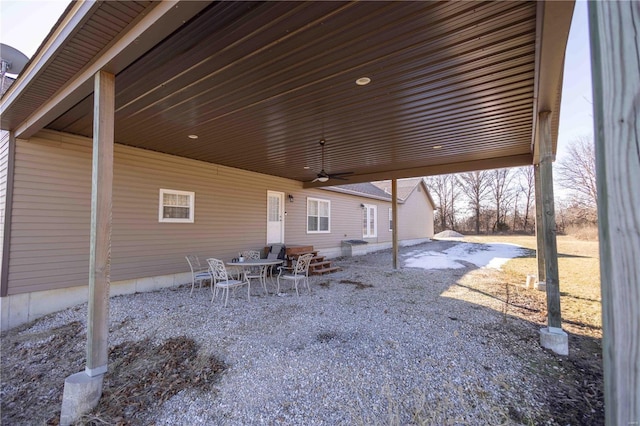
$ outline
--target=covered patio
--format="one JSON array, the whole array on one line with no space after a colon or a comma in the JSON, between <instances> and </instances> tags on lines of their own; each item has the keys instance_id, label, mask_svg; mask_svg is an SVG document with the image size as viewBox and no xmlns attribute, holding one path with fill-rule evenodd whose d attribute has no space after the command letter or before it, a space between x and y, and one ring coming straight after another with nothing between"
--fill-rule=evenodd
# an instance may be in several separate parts
<instances>
[{"instance_id":1,"label":"covered patio","mask_svg":"<svg viewBox=\"0 0 640 426\"><path fill-rule=\"evenodd\" d=\"M80 2L72 3L55 29L1 101L2 129L10 131L9 162L17 140L27 140L43 128L94 139L88 344L86 374L98 385L107 369L107 352L111 214L114 143L121 144L303 182L306 188L337 183L323 174L345 173L349 183L532 164L536 166L536 198L540 263L537 279L545 284L548 298L548 326L541 331L541 343L561 354L569 350L560 314L551 166L556 145L564 53L574 2L412 2L306 3L190 2ZM637 52L625 45L638 11L632 3L591 5L597 135L600 193L625 195L637 202L627 183L638 179L638 161L620 168L637 139L637 117L627 94L637 94ZM631 223L631 240L610 237L619 227L607 212L625 204L609 196L601 204L603 280L611 284L603 295L607 376L608 420L612 425L636 420L640 406L636 383L639 372L634 346L619 347L617 336L637 337L638 306L625 304L629 294L638 294L638 277L629 266L638 253L638 210L622 208L622 222ZM10 250L3 251L2 296L7 295L7 262ZM326 157L321 162L318 141L326 139ZM5 246L11 229L10 210L5 220Z\"/></svg>"},{"instance_id":2,"label":"covered patio","mask_svg":"<svg viewBox=\"0 0 640 426\"><path fill-rule=\"evenodd\" d=\"M119 417L130 424L187 424L196 425L283 424L347 425L362 424L565 424L600 425L603 419L601 384L602 373L598 339L569 324L572 356L560 358L537 345L539 324L544 323L544 299L539 293L513 284L509 300L504 292L505 276L485 261L482 268L473 264L476 250L459 257L464 265L435 265L436 254L444 255L471 242L434 241L400 249L401 271L393 270L390 250L337 260L343 271L329 275L312 277L310 294L305 288L298 298L289 285L281 296L265 295L256 287L249 303L243 290L237 291L225 309L219 297L212 305L209 288L196 289L191 296L189 286L115 297L110 303L110 365L101 402L85 419L114 425ZM51 315L5 336L4 341L16 349L4 357L4 388L7 392L2 422L21 425L24 418L40 424L56 418L64 377L79 369L83 362L86 304ZM406 266L411 259L421 258L430 253L433 269ZM535 252L526 250L531 265L535 265ZM39 374L41 386L27 378Z\"/></svg>"}]
</instances>

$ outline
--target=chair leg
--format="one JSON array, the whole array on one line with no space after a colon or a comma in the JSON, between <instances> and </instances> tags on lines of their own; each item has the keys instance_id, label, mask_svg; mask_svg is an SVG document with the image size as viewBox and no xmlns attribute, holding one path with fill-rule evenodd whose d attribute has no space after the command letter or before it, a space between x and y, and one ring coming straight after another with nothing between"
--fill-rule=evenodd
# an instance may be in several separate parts
<instances>
[{"instance_id":1,"label":"chair leg","mask_svg":"<svg viewBox=\"0 0 640 426\"><path fill-rule=\"evenodd\" d=\"M298 279L294 279L293 281L294 281L295 288L297 296L299 297L298 284Z\"/></svg>"}]
</instances>

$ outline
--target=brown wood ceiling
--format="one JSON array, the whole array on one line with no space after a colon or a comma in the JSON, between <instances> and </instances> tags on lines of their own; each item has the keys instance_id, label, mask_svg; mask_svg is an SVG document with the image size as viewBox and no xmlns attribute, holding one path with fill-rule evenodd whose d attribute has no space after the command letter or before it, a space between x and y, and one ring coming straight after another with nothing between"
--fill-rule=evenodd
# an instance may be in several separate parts
<instances>
[{"instance_id":1,"label":"brown wood ceiling","mask_svg":"<svg viewBox=\"0 0 640 426\"><path fill-rule=\"evenodd\" d=\"M518 165L531 160L536 28L536 4L532 2L346 2L215 2L116 77L116 142L128 145L302 181L311 181L322 166L318 139L326 138L325 170L330 173L352 171L351 183L359 181L358 175L385 177L385 172L448 164L453 172L473 161L501 158L508 164ZM52 122L47 128L88 136L92 135L92 95ZM368 86L356 86L355 79L365 76L373 80ZM199 135L197 140L187 138L191 134Z\"/></svg>"}]
</instances>

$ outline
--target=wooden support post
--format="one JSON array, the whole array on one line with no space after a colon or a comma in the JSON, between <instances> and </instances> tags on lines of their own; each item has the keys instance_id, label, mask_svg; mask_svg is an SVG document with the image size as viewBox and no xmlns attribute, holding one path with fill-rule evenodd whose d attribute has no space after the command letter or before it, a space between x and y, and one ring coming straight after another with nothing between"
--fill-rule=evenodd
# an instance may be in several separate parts
<instances>
[{"instance_id":1,"label":"wooden support post","mask_svg":"<svg viewBox=\"0 0 640 426\"><path fill-rule=\"evenodd\" d=\"M113 171L115 93L115 75L100 70L95 76L94 101L92 198L90 241L90 262L86 374L92 377L103 374L107 371L108 351L108 328L110 272L112 185Z\"/></svg>"},{"instance_id":2,"label":"wooden support post","mask_svg":"<svg viewBox=\"0 0 640 426\"><path fill-rule=\"evenodd\" d=\"M561 322L560 299L555 219L552 168L553 157L551 135L551 112L544 111L539 114L540 152L540 186L542 197L542 218L544 249L545 276L547 303L548 328L561 329Z\"/></svg>"},{"instance_id":3,"label":"wooden support post","mask_svg":"<svg viewBox=\"0 0 640 426\"><path fill-rule=\"evenodd\" d=\"M536 248L537 268L537 282L534 284L536 289L546 291L545 258L544 255L544 248L543 215L543 209L542 192L540 176L540 164L535 164L534 169L535 205L536 235L536 240L537 244Z\"/></svg>"},{"instance_id":4,"label":"wooden support post","mask_svg":"<svg viewBox=\"0 0 640 426\"><path fill-rule=\"evenodd\" d=\"M399 250L398 243L398 228L397 217L398 219L397 210L397 179L392 179L391 185L392 207L392 229L393 251L393 268L398 270L398 254Z\"/></svg>"},{"instance_id":5,"label":"wooden support post","mask_svg":"<svg viewBox=\"0 0 640 426\"><path fill-rule=\"evenodd\" d=\"M607 425L638 425L640 421L640 162L640 55L638 33L640 25L640 4L636 2L588 2L592 63L596 166L597 178L602 306L605 413Z\"/></svg>"}]
</instances>

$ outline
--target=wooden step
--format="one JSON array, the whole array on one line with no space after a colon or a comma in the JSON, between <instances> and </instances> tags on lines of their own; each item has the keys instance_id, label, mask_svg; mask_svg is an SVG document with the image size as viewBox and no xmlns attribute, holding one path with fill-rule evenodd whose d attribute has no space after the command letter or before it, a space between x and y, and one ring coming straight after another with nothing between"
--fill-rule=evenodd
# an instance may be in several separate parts
<instances>
[{"instance_id":1,"label":"wooden step","mask_svg":"<svg viewBox=\"0 0 640 426\"><path fill-rule=\"evenodd\" d=\"M335 272L341 270L341 268L336 266L332 266L334 267L327 267L320 269L314 269L309 271L310 276L311 275L323 275L323 274Z\"/></svg>"},{"instance_id":2,"label":"wooden step","mask_svg":"<svg viewBox=\"0 0 640 426\"><path fill-rule=\"evenodd\" d=\"M312 263L310 264L310 268L314 270L317 269L328 267L330 267L331 263L330 261L320 261L322 262L318 262Z\"/></svg>"}]
</instances>

